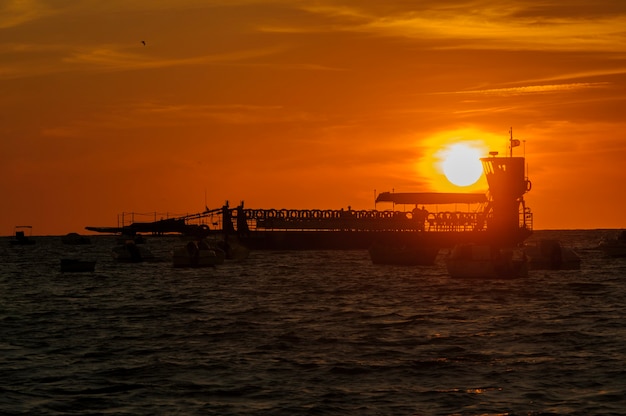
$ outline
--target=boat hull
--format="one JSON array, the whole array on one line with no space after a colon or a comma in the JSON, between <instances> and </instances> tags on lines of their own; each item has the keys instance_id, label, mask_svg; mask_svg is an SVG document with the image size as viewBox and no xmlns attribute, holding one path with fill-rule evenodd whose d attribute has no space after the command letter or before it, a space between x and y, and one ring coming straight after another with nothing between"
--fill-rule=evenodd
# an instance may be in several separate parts
<instances>
[{"instance_id":1,"label":"boat hull","mask_svg":"<svg viewBox=\"0 0 626 416\"><path fill-rule=\"evenodd\" d=\"M528 277L528 259L521 250L513 249L501 249L488 246L462 245L454 248L445 260L447 270L451 278L463 278L478 279L483 278L506 279L524 277Z\"/></svg>"},{"instance_id":2,"label":"boat hull","mask_svg":"<svg viewBox=\"0 0 626 416\"><path fill-rule=\"evenodd\" d=\"M189 241L185 246L174 248L172 255L173 267L209 267L218 265L224 263L225 257L224 251L216 247L212 247L204 241Z\"/></svg>"},{"instance_id":3,"label":"boat hull","mask_svg":"<svg viewBox=\"0 0 626 416\"><path fill-rule=\"evenodd\" d=\"M524 252L528 258L530 270L575 270L580 269L581 260L577 253L571 249L562 246L558 240L543 239L536 242L528 244L524 246Z\"/></svg>"},{"instance_id":4,"label":"boat hull","mask_svg":"<svg viewBox=\"0 0 626 416\"><path fill-rule=\"evenodd\" d=\"M77 233L69 233L62 238L62 243L68 245L86 245L91 244L91 241L89 237L80 235Z\"/></svg>"},{"instance_id":5,"label":"boat hull","mask_svg":"<svg viewBox=\"0 0 626 416\"><path fill-rule=\"evenodd\" d=\"M529 230L521 228L512 232L502 234L488 231L377 231L369 230L333 230L325 231L275 230L271 231L257 230L238 236L240 243L252 250L315 250L360 249L367 250L375 243L383 241L396 246L431 247L439 249L444 248L451 248L456 245L472 243L481 244L495 244L515 246L521 243L533 233Z\"/></svg>"},{"instance_id":6,"label":"boat hull","mask_svg":"<svg viewBox=\"0 0 626 416\"><path fill-rule=\"evenodd\" d=\"M132 241L128 241L125 243L117 246L113 248L111 253L113 258L118 262L127 263L135 263L147 261L152 261L157 260L150 250L142 246L136 244Z\"/></svg>"}]
</instances>

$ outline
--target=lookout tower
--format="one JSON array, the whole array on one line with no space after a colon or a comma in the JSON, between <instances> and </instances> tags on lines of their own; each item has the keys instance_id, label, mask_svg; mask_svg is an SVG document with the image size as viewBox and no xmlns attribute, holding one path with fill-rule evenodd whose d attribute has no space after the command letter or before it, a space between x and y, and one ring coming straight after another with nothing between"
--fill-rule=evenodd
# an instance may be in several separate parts
<instances>
[{"instance_id":1,"label":"lookout tower","mask_svg":"<svg viewBox=\"0 0 626 416\"><path fill-rule=\"evenodd\" d=\"M488 229L495 233L499 241L507 242L509 235L518 235L520 231L529 233L532 228L532 215L525 205L523 195L531 189L531 183L526 176L525 167L525 157L512 157L512 148L519 145L519 140L514 140L511 133L510 146L510 157L497 157L497 152L491 152L489 157L481 159L484 171L489 187L490 208L488 214Z\"/></svg>"}]
</instances>

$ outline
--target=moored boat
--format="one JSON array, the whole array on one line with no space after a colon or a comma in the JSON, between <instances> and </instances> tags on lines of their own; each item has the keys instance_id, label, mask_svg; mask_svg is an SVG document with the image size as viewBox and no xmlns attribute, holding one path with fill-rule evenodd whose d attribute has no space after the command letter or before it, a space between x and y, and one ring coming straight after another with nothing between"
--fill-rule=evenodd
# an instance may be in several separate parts
<instances>
[{"instance_id":1,"label":"moored boat","mask_svg":"<svg viewBox=\"0 0 626 416\"><path fill-rule=\"evenodd\" d=\"M30 245L35 244L35 240L31 239L32 230L32 226L16 226L15 231L14 238L10 242L11 245ZM26 232L23 230L28 230L29 234L30 235L26 235Z\"/></svg>"},{"instance_id":2,"label":"moored boat","mask_svg":"<svg viewBox=\"0 0 626 416\"><path fill-rule=\"evenodd\" d=\"M528 258L529 264L529 268L533 270L573 270L580 269L581 260L578 254L572 249L562 246L558 240L548 239L542 239L537 241L524 244L524 252Z\"/></svg>"},{"instance_id":3,"label":"moored boat","mask_svg":"<svg viewBox=\"0 0 626 416\"><path fill-rule=\"evenodd\" d=\"M244 260L249 257L250 252L249 248L240 243L239 239L235 236L224 236L227 237L221 240L213 241L212 240L209 244L223 251L225 255L225 259L230 260Z\"/></svg>"},{"instance_id":4,"label":"moored boat","mask_svg":"<svg viewBox=\"0 0 626 416\"><path fill-rule=\"evenodd\" d=\"M114 259L119 262L139 262L156 260L156 258L152 252L145 246L136 244L133 240L127 240L127 241L114 247L111 253Z\"/></svg>"},{"instance_id":5,"label":"moored boat","mask_svg":"<svg viewBox=\"0 0 626 416\"><path fill-rule=\"evenodd\" d=\"M71 232L62 237L62 243L68 245L83 245L90 244L91 242L90 238L86 236L83 236L77 233L73 232Z\"/></svg>"},{"instance_id":6,"label":"moored boat","mask_svg":"<svg viewBox=\"0 0 626 416\"><path fill-rule=\"evenodd\" d=\"M143 244L147 243L145 237L141 234L131 233L133 234L126 234L122 233L119 237L118 235L117 240L118 244L124 244L129 241L133 241L136 244Z\"/></svg>"},{"instance_id":7,"label":"moored boat","mask_svg":"<svg viewBox=\"0 0 626 416\"><path fill-rule=\"evenodd\" d=\"M205 240L195 240L187 242L184 246L176 247L172 253L173 267L208 267L218 265L224 263L225 255L224 251L217 247L209 245Z\"/></svg>"},{"instance_id":8,"label":"moored boat","mask_svg":"<svg viewBox=\"0 0 626 416\"><path fill-rule=\"evenodd\" d=\"M494 246L470 244L456 245L445 259L446 266L450 277L457 278L492 278L503 279L525 277L528 275L528 260L523 251L517 248L501 248Z\"/></svg>"}]
</instances>

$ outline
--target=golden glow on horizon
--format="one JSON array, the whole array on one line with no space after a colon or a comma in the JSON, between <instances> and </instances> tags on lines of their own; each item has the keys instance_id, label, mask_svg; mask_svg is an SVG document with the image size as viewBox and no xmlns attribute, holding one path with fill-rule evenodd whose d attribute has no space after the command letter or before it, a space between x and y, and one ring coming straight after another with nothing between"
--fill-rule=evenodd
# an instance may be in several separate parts
<instances>
[{"instance_id":1,"label":"golden glow on horizon","mask_svg":"<svg viewBox=\"0 0 626 416\"><path fill-rule=\"evenodd\" d=\"M43 0L9 0L0 5L0 86L2 90L0 136L0 195L9 202L0 217L0 234L12 235L15 224L31 224L35 234L63 234L83 231L85 226L114 225L119 212L196 212L243 200L249 208L370 209L373 205L371 190L407 192L487 192L485 176L465 187L446 164L445 150L458 143L480 150L481 158L493 151L508 155L509 126L522 145L514 149L514 156L525 156L533 189L524 198L534 214L534 228L599 228L626 227L626 195L615 191L615 184L626 182L626 170L621 168L626 150L626 31L626 10L616 2L561 4L541 7L529 0L504 1L494 8L492 1L434 2L323 0L308 2L249 0L185 0L78 2Z\"/></svg>"},{"instance_id":2,"label":"golden glow on horizon","mask_svg":"<svg viewBox=\"0 0 626 416\"><path fill-rule=\"evenodd\" d=\"M447 179L452 183L460 187L465 187L476 183L482 174L482 164L480 160L481 155L481 149L473 147L470 143L456 143L446 148L439 152L440 157L442 158L441 167Z\"/></svg>"}]
</instances>

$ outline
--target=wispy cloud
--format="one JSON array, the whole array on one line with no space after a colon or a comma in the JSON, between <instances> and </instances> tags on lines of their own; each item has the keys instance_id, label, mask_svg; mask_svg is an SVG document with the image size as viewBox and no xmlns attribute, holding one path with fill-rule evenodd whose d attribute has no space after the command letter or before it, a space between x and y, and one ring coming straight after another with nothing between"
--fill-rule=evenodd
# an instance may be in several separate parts
<instances>
[{"instance_id":1,"label":"wispy cloud","mask_svg":"<svg viewBox=\"0 0 626 416\"><path fill-rule=\"evenodd\" d=\"M560 50L576 51L583 50L606 51L626 51L626 16L617 10L607 10L604 14L599 7L591 14L581 16L570 13L569 5L548 10L536 7L533 2L526 5L522 2L473 2L435 2L431 4L408 7L397 7L383 12L362 6L353 7L328 5L306 6L305 11L324 15L333 20L335 27L345 31L365 32L370 34L436 41L443 41L431 47L444 48L489 49Z\"/></svg>"},{"instance_id":2,"label":"wispy cloud","mask_svg":"<svg viewBox=\"0 0 626 416\"><path fill-rule=\"evenodd\" d=\"M283 122L295 122L312 121L312 116L302 113L292 113L282 106L270 105L261 106L257 105L234 104L230 105L189 105L185 104L175 105L170 105L155 103L144 103L136 106L132 111L138 118L155 118L163 120L171 119L178 123L182 120L196 120L203 123L209 121L228 124L257 124Z\"/></svg>"},{"instance_id":3,"label":"wispy cloud","mask_svg":"<svg viewBox=\"0 0 626 416\"><path fill-rule=\"evenodd\" d=\"M460 91L453 92L456 94L476 94L493 95L506 96L532 94L542 93L569 92L592 88L600 88L609 86L610 84L606 82L598 82L594 83L570 83L562 84L540 85L534 85L505 88L485 89Z\"/></svg>"},{"instance_id":4,"label":"wispy cloud","mask_svg":"<svg viewBox=\"0 0 626 416\"><path fill-rule=\"evenodd\" d=\"M30 44L24 44L0 45L0 55L22 55L22 59L7 59L7 63L0 68L0 79L11 79L55 73L78 71L111 72L173 67L217 64L242 64L247 62L251 65L257 65L256 59L273 55L281 52L283 48L276 46L214 54L186 57L168 57L152 55L141 46L132 51L125 45L99 45L91 48L81 47L77 48L69 45L52 45ZM333 70L329 68L301 65L299 69L320 70Z\"/></svg>"},{"instance_id":5,"label":"wispy cloud","mask_svg":"<svg viewBox=\"0 0 626 416\"><path fill-rule=\"evenodd\" d=\"M54 10L48 6L43 1L35 0L4 0L0 5L0 29L4 29L13 27L54 14Z\"/></svg>"},{"instance_id":6,"label":"wispy cloud","mask_svg":"<svg viewBox=\"0 0 626 416\"><path fill-rule=\"evenodd\" d=\"M108 70L126 70L180 66L198 65L216 63L238 62L275 54L282 49L278 47L271 47L236 51L225 53L191 57L179 58L155 57L144 53L128 52L124 49L119 49L112 46L103 46L98 48L76 52L63 59L63 61L70 64L87 66L93 69Z\"/></svg>"},{"instance_id":7,"label":"wispy cloud","mask_svg":"<svg viewBox=\"0 0 626 416\"><path fill-rule=\"evenodd\" d=\"M248 105L244 104L216 105L169 104L149 102L118 104L109 108L102 108L97 114L87 115L82 119L73 121L66 125L50 126L45 128L40 132L43 136L63 138L80 137L90 136L91 131L127 130L135 128L142 129L146 128L201 125L205 126L212 124L246 125L282 123L298 123L319 121L319 117L302 111L293 111L281 106L271 105Z\"/></svg>"},{"instance_id":8,"label":"wispy cloud","mask_svg":"<svg viewBox=\"0 0 626 416\"><path fill-rule=\"evenodd\" d=\"M521 83L537 83L569 80L582 79L587 79L593 77L603 77L615 75L621 75L626 74L626 67L619 67L615 68L602 68L563 73L534 79L521 81Z\"/></svg>"}]
</instances>

